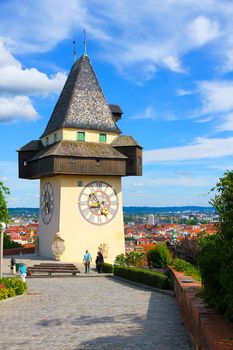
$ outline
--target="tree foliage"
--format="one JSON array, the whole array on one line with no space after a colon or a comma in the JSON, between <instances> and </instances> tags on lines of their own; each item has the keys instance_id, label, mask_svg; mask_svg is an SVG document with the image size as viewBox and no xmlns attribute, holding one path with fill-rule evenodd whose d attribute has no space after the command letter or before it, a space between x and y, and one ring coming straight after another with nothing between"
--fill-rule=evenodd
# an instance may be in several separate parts
<instances>
[{"instance_id":1,"label":"tree foliage","mask_svg":"<svg viewBox=\"0 0 233 350\"><path fill-rule=\"evenodd\" d=\"M233 280L232 276L233 266L233 171L227 171L217 184L214 189L216 193L211 203L216 209L219 215L219 221L217 225L217 234L199 239L200 250L198 256L198 262L204 288L204 295L207 301L218 310L226 315L227 319L233 321Z\"/></svg>"},{"instance_id":2,"label":"tree foliage","mask_svg":"<svg viewBox=\"0 0 233 350\"><path fill-rule=\"evenodd\" d=\"M4 234L3 239L3 248L6 249L17 248L22 247L22 245L16 242L12 241L11 241L10 237L6 234Z\"/></svg>"},{"instance_id":3,"label":"tree foliage","mask_svg":"<svg viewBox=\"0 0 233 350\"><path fill-rule=\"evenodd\" d=\"M184 260L194 265L197 265L198 245L198 243L196 239L188 237L183 237L185 238L180 241L177 241L174 246L173 255L174 258L179 258Z\"/></svg>"},{"instance_id":4,"label":"tree foliage","mask_svg":"<svg viewBox=\"0 0 233 350\"><path fill-rule=\"evenodd\" d=\"M9 188L7 188L1 181L0 184L0 222L4 222L7 223L9 219L8 212L7 204L6 200L6 196L10 194Z\"/></svg>"}]
</instances>

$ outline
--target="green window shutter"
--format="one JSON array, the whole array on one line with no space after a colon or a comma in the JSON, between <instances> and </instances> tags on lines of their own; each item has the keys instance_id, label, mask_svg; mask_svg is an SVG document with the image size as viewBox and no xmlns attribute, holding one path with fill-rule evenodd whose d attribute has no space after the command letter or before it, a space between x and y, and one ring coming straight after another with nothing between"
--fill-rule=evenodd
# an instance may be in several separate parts
<instances>
[{"instance_id":1,"label":"green window shutter","mask_svg":"<svg viewBox=\"0 0 233 350\"><path fill-rule=\"evenodd\" d=\"M77 140L80 141L85 141L85 132L77 132Z\"/></svg>"},{"instance_id":2,"label":"green window shutter","mask_svg":"<svg viewBox=\"0 0 233 350\"><path fill-rule=\"evenodd\" d=\"M107 140L107 135L105 134L101 134L103 133L99 134L99 142L106 142Z\"/></svg>"}]
</instances>

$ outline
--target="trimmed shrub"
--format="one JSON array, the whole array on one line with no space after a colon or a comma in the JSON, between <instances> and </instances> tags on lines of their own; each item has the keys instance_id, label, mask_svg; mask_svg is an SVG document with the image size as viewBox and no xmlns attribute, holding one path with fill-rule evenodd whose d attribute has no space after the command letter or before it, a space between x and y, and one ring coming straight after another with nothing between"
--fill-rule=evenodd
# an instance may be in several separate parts
<instances>
[{"instance_id":1,"label":"trimmed shrub","mask_svg":"<svg viewBox=\"0 0 233 350\"><path fill-rule=\"evenodd\" d=\"M131 266L142 267L145 254L144 252L136 252L132 251L129 253L117 255L114 262L117 265L125 267L126 266Z\"/></svg>"},{"instance_id":2,"label":"trimmed shrub","mask_svg":"<svg viewBox=\"0 0 233 350\"><path fill-rule=\"evenodd\" d=\"M14 289L12 288L8 288L7 290L8 294L8 298L11 297L17 296L16 295L16 293Z\"/></svg>"},{"instance_id":3,"label":"trimmed shrub","mask_svg":"<svg viewBox=\"0 0 233 350\"><path fill-rule=\"evenodd\" d=\"M15 277L11 278L4 277L0 279L0 284L4 284L6 285L6 289L14 289L15 293L15 295L20 295L25 293L27 289L27 285L25 281L24 283L20 278Z\"/></svg>"},{"instance_id":4,"label":"trimmed shrub","mask_svg":"<svg viewBox=\"0 0 233 350\"><path fill-rule=\"evenodd\" d=\"M6 288L0 288L0 300L7 299L8 297L8 289Z\"/></svg>"},{"instance_id":5,"label":"trimmed shrub","mask_svg":"<svg viewBox=\"0 0 233 350\"><path fill-rule=\"evenodd\" d=\"M103 266L102 271L105 273L113 273L114 269L113 265L108 263L104 263Z\"/></svg>"},{"instance_id":6,"label":"trimmed shrub","mask_svg":"<svg viewBox=\"0 0 233 350\"><path fill-rule=\"evenodd\" d=\"M195 280L200 281L201 281L201 276L199 270L190 263L182 259L177 259L179 258L172 260L171 266L176 270L180 272L183 272L189 276L192 276Z\"/></svg>"},{"instance_id":7,"label":"trimmed shrub","mask_svg":"<svg viewBox=\"0 0 233 350\"><path fill-rule=\"evenodd\" d=\"M170 289L170 281L167 275L164 274L159 272L156 272L144 269L136 268L132 268L116 266L114 268L114 275L117 276L142 284L148 285L156 288L165 289Z\"/></svg>"},{"instance_id":8,"label":"trimmed shrub","mask_svg":"<svg viewBox=\"0 0 233 350\"><path fill-rule=\"evenodd\" d=\"M142 267L143 261L145 254L144 252L135 252L133 251L129 253L126 253L126 260L127 266L134 266L139 268Z\"/></svg>"},{"instance_id":9,"label":"trimmed shrub","mask_svg":"<svg viewBox=\"0 0 233 350\"><path fill-rule=\"evenodd\" d=\"M0 288L0 300L6 299L10 297L14 297L16 294L14 289L13 288L9 288L5 287L7 288Z\"/></svg>"},{"instance_id":10,"label":"trimmed shrub","mask_svg":"<svg viewBox=\"0 0 233 350\"><path fill-rule=\"evenodd\" d=\"M146 254L147 254L147 259L149 265L152 262L154 268L166 268L168 265L171 259L169 250L165 244L159 244L155 246L155 248L148 250Z\"/></svg>"}]
</instances>

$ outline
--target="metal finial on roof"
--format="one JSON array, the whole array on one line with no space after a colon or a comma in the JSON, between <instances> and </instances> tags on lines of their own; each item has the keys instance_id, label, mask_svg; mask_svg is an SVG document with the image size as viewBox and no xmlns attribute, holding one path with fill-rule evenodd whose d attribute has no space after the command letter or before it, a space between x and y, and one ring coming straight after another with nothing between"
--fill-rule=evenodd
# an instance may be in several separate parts
<instances>
[{"instance_id":1,"label":"metal finial on roof","mask_svg":"<svg viewBox=\"0 0 233 350\"><path fill-rule=\"evenodd\" d=\"M76 51L76 42L75 39L73 42L74 50L73 54L74 52L74 61L75 63L77 58Z\"/></svg>"},{"instance_id":2,"label":"metal finial on roof","mask_svg":"<svg viewBox=\"0 0 233 350\"><path fill-rule=\"evenodd\" d=\"M84 28L84 56L87 56L86 41L86 32Z\"/></svg>"}]
</instances>

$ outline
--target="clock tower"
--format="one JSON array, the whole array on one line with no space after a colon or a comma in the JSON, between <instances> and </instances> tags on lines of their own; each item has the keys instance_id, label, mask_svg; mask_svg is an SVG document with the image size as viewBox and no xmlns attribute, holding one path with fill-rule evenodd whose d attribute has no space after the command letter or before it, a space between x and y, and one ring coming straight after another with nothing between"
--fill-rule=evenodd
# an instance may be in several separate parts
<instances>
[{"instance_id":1,"label":"clock tower","mask_svg":"<svg viewBox=\"0 0 233 350\"><path fill-rule=\"evenodd\" d=\"M63 89L45 129L39 140L33 140L18 150L19 154L19 177L26 179L40 179L40 205L39 254L53 259L53 246L56 240L61 241L64 248L59 259L65 261L81 262L86 249L88 249L94 257L99 247L103 250L106 262L114 262L115 256L125 252L121 181L122 176L142 175L142 147L130 136L123 135L117 125L117 121L121 119L122 111L118 105L108 104L94 72L88 56L84 54L73 65Z\"/></svg>"}]
</instances>

